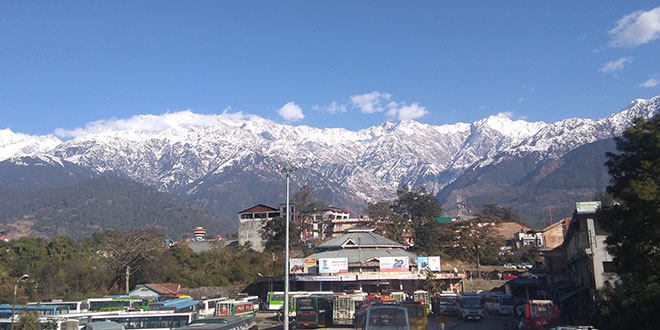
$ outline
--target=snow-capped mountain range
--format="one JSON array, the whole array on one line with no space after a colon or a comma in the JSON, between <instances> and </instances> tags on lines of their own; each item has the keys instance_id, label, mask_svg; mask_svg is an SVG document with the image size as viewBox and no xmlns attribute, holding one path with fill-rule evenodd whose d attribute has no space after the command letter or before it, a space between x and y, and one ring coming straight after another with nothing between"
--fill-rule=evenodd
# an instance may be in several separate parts
<instances>
[{"instance_id":1,"label":"snow-capped mountain range","mask_svg":"<svg viewBox=\"0 0 660 330\"><path fill-rule=\"evenodd\" d=\"M620 135L635 117L651 118L660 108L660 95L648 100L637 99L628 107L606 118L596 120L572 118L550 123L515 120L500 114L471 123L434 126L410 120L396 123L386 122L381 125L355 131L338 128L323 129L279 124L257 116L238 118L225 115L211 116L197 115L187 111L171 114L166 125L153 128L115 127L102 130L92 130L67 141L62 141L53 135L31 136L0 129L0 160L22 165L22 157L35 157L48 164L59 165L72 163L98 174L113 173L206 205L213 204L212 209L225 211L227 201L220 200L241 189L252 195L221 214L230 215L237 210L254 202L270 203L281 199L280 191L272 185L281 185L281 177L275 167L284 164L299 168L291 179L298 187L307 184L318 190L322 198L341 206L353 209L366 201L388 200L394 197L396 189L401 185L422 186L433 192L438 192L472 166L485 166L496 163L505 155L537 155L539 160L557 158L584 144ZM179 117L196 119L178 121ZM226 191L226 195L218 195L217 191Z\"/></svg>"}]
</instances>

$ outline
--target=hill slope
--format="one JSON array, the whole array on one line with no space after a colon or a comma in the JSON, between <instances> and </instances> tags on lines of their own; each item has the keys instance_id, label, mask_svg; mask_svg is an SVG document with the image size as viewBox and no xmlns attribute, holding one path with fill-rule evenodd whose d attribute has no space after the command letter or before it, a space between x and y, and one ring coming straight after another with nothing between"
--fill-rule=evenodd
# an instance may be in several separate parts
<instances>
[{"instance_id":1,"label":"hill slope","mask_svg":"<svg viewBox=\"0 0 660 330\"><path fill-rule=\"evenodd\" d=\"M61 235L65 234L74 237L88 236L95 232L107 229L133 230L147 226L159 228L173 238L178 238L184 233L190 233L194 226L204 226L211 233L220 233L224 235L229 227L217 217L197 206L180 201L167 193L159 192L135 182L110 176L104 176L87 180L64 187L26 191L16 187L0 188L2 216L0 220L3 230L10 235L21 227L22 230L47 236Z\"/></svg>"}]
</instances>

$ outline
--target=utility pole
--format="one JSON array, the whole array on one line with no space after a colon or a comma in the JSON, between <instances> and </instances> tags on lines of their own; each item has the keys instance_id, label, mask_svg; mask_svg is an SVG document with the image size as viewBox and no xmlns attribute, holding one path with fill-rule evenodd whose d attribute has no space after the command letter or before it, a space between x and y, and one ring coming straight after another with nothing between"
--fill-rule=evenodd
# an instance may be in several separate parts
<instances>
[{"instance_id":1,"label":"utility pole","mask_svg":"<svg viewBox=\"0 0 660 330\"><path fill-rule=\"evenodd\" d=\"M127 265L126 269L125 278L125 283L126 293L128 296L129 292L129 288L130 270L130 265Z\"/></svg>"},{"instance_id":2,"label":"utility pole","mask_svg":"<svg viewBox=\"0 0 660 330\"><path fill-rule=\"evenodd\" d=\"M17 289L20 283L21 282L29 278L29 274L23 274L17 281L14 287L13 297L11 318L10 329L13 330L14 326L14 320L15 308L17 292Z\"/></svg>"},{"instance_id":3,"label":"utility pole","mask_svg":"<svg viewBox=\"0 0 660 330\"><path fill-rule=\"evenodd\" d=\"M290 174L296 169L293 167L284 167L278 166L279 171L286 176L286 206L285 251L285 268L284 272L285 278L285 284L284 304L282 313L283 317L283 330L289 330L289 272L290 268L289 261L289 237L290 215L291 212L290 207L289 188Z\"/></svg>"}]
</instances>

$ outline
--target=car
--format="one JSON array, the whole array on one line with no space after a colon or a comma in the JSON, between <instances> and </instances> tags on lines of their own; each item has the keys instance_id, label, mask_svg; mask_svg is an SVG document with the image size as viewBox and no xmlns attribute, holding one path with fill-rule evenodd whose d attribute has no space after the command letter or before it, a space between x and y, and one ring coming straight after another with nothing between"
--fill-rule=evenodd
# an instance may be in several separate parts
<instances>
[{"instance_id":1,"label":"car","mask_svg":"<svg viewBox=\"0 0 660 330\"><path fill-rule=\"evenodd\" d=\"M515 265L508 263L506 264L505 264L502 266L506 269L515 269L517 268L516 265Z\"/></svg>"}]
</instances>

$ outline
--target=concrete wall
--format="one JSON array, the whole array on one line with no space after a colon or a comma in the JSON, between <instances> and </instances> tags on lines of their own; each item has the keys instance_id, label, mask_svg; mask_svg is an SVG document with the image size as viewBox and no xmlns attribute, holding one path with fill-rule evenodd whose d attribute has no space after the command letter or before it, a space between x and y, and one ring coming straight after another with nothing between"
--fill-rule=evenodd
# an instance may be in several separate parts
<instances>
[{"instance_id":1,"label":"concrete wall","mask_svg":"<svg viewBox=\"0 0 660 330\"><path fill-rule=\"evenodd\" d=\"M252 247L255 251L262 252L264 249L264 245L260 235L261 230L267 221L260 219L239 219L239 230L238 232L239 244L244 245L249 242L251 243Z\"/></svg>"}]
</instances>

